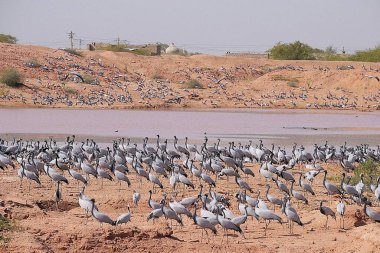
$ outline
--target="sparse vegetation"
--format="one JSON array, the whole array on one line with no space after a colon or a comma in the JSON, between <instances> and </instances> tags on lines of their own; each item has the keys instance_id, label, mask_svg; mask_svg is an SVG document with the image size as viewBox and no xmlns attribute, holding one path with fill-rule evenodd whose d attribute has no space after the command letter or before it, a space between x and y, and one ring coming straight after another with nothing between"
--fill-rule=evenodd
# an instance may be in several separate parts
<instances>
[{"instance_id":1,"label":"sparse vegetation","mask_svg":"<svg viewBox=\"0 0 380 253\"><path fill-rule=\"evenodd\" d=\"M8 219L4 217L0 214L0 242L6 242L10 239L4 236L4 232L7 232L12 230L13 229L13 225L11 221Z\"/></svg>"},{"instance_id":2,"label":"sparse vegetation","mask_svg":"<svg viewBox=\"0 0 380 253\"><path fill-rule=\"evenodd\" d=\"M289 87L293 87L294 88L298 87L299 82L298 78L294 77L287 77L280 75L273 75L272 78L272 80L277 81L286 81Z\"/></svg>"},{"instance_id":3,"label":"sparse vegetation","mask_svg":"<svg viewBox=\"0 0 380 253\"><path fill-rule=\"evenodd\" d=\"M0 82L5 84L8 86L13 87L17 87L22 85L22 77L20 73L15 69L13 68L8 68L10 69L3 70L0 74Z\"/></svg>"},{"instance_id":4,"label":"sparse vegetation","mask_svg":"<svg viewBox=\"0 0 380 253\"><path fill-rule=\"evenodd\" d=\"M288 82L288 85L292 87L298 87L298 85L299 81L297 77L288 77L281 75L273 75L272 78L273 81L284 81Z\"/></svg>"},{"instance_id":5,"label":"sparse vegetation","mask_svg":"<svg viewBox=\"0 0 380 253\"><path fill-rule=\"evenodd\" d=\"M91 75L85 74L83 75L82 75L84 82L84 83L88 84L92 84L94 81L94 79Z\"/></svg>"},{"instance_id":6,"label":"sparse vegetation","mask_svg":"<svg viewBox=\"0 0 380 253\"><path fill-rule=\"evenodd\" d=\"M286 60L314 60L315 58L314 53L322 51L318 49L314 49L308 45L300 42L301 41L296 41L293 43L279 43L273 47L269 50L270 55L273 59Z\"/></svg>"},{"instance_id":7,"label":"sparse vegetation","mask_svg":"<svg viewBox=\"0 0 380 253\"><path fill-rule=\"evenodd\" d=\"M149 51L144 49L139 48L141 49L137 49L129 51L127 51L133 53L137 55L147 56L151 56L153 54Z\"/></svg>"},{"instance_id":8,"label":"sparse vegetation","mask_svg":"<svg viewBox=\"0 0 380 253\"><path fill-rule=\"evenodd\" d=\"M8 94L9 90L5 87L0 87L0 97L2 97Z\"/></svg>"},{"instance_id":9,"label":"sparse vegetation","mask_svg":"<svg viewBox=\"0 0 380 253\"><path fill-rule=\"evenodd\" d=\"M78 91L74 88L69 87L65 87L64 90L65 93L72 94L77 94Z\"/></svg>"},{"instance_id":10,"label":"sparse vegetation","mask_svg":"<svg viewBox=\"0 0 380 253\"><path fill-rule=\"evenodd\" d=\"M380 62L380 44L373 49L370 49L362 51L358 51L353 55L351 55L348 59L352 61L356 61L371 62Z\"/></svg>"},{"instance_id":11,"label":"sparse vegetation","mask_svg":"<svg viewBox=\"0 0 380 253\"><path fill-rule=\"evenodd\" d=\"M10 35L0 34L0 42L3 43L16 44L17 40L17 38L15 37Z\"/></svg>"},{"instance_id":12,"label":"sparse vegetation","mask_svg":"<svg viewBox=\"0 0 380 253\"><path fill-rule=\"evenodd\" d=\"M185 83L186 87L186 88L191 89L204 89L204 86L198 81L194 79L193 79L189 80L189 81Z\"/></svg>"},{"instance_id":13,"label":"sparse vegetation","mask_svg":"<svg viewBox=\"0 0 380 253\"><path fill-rule=\"evenodd\" d=\"M347 54L340 54L337 49L332 46L328 46L325 50L322 50L317 48L313 48L306 44L297 41L293 43L279 43L270 49L268 51L272 59L287 60L315 60L338 61L352 61L375 62L380 62L380 45L376 46L375 48L361 51L358 51L351 55Z\"/></svg>"},{"instance_id":14,"label":"sparse vegetation","mask_svg":"<svg viewBox=\"0 0 380 253\"><path fill-rule=\"evenodd\" d=\"M165 78L160 75L161 74L154 73L156 74L153 74L151 78L154 80L161 80Z\"/></svg>"},{"instance_id":15,"label":"sparse vegetation","mask_svg":"<svg viewBox=\"0 0 380 253\"><path fill-rule=\"evenodd\" d=\"M289 87L296 88L298 87L298 80L294 81L290 81L287 83Z\"/></svg>"},{"instance_id":16,"label":"sparse vegetation","mask_svg":"<svg viewBox=\"0 0 380 253\"><path fill-rule=\"evenodd\" d=\"M123 43L118 45L105 43L97 43L96 46L97 49L101 50L117 52L128 52L133 53L139 55L148 56L155 55L157 50L156 45L128 45Z\"/></svg>"},{"instance_id":17,"label":"sparse vegetation","mask_svg":"<svg viewBox=\"0 0 380 253\"><path fill-rule=\"evenodd\" d=\"M26 61L25 64L27 67L36 68L38 68L42 66L36 59L30 59Z\"/></svg>"},{"instance_id":18,"label":"sparse vegetation","mask_svg":"<svg viewBox=\"0 0 380 253\"><path fill-rule=\"evenodd\" d=\"M71 49L67 48L65 49L64 50L64 51L72 55L78 56L82 56L82 53L74 49Z\"/></svg>"},{"instance_id":19,"label":"sparse vegetation","mask_svg":"<svg viewBox=\"0 0 380 253\"><path fill-rule=\"evenodd\" d=\"M360 163L356 169L354 170L354 174L351 179L350 184L357 184L360 180L360 174L362 174L363 172L364 177L364 181L366 185L369 185L370 180L370 176L372 176L375 181L377 177L380 176L380 167L378 163L376 163L373 159L369 159L364 162L365 163Z\"/></svg>"}]
</instances>

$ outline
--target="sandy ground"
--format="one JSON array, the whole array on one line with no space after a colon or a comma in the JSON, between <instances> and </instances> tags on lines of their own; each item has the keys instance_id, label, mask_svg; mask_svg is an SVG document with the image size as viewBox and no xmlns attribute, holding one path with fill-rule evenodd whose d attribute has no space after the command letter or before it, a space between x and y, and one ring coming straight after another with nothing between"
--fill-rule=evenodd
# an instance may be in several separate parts
<instances>
[{"instance_id":1,"label":"sandy ground","mask_svg":"<svg viewBox=\"0 0 380 253\"><path fill-rule=\"evenodd\" d=\"M363 219L363 207L346 203L347 211L345 224L346 230L339 229L339 221L330 220L328 229L324 229L325 217L319 213L319 200L328 200L322 185L322 175L317 176L313 186L317 196L308 196L309 205L293 203L305 225L304 227L295 226L294 234L290 236L287 224L270 223L266 237L264 233L264 223L249 218L246 224L242 225L245 237L230 232L228 240L224 238L222 229L218 226L218 236L210 235L210 242L205 238L201 238L202 231L196 227L190 219L183 217L184 226L170 228L168 222L162 218L154 222L145 220L150 210L147 204L148 190L152 188L151 183L144 180L141 188L134 173L129 175L133 185L129 188L123 183L120 192L118 182L105 182L102 188L100 181L91 180L91 184L86 190L86 195L95 198L99 209L114 219L127 211L127 205L131 204L132 214L132 222L118 227L107 225L100 226L98 222L91 218L87 221L83 211L78 204L78 185L71 180L69 185L62 186L63 201L59 203L59 212L53 201L54 188L45 175L41 178L43 186L39 188L32 184L31 191L28 190L28 183L24 182L21 188L15 171L1 172L1 183L0 196L1 202L0 213L4 215L6 211L14 221L16 228L14 232L5 234L11 241L0 246L0 251L5 252L144 252L250 252L258 250L262 252L380 252L380 242L377 236L380 231L380 226L367 219ZM234 195L238 190L237 186L231 178L228 182L225 177L217 183L217 190L231 196L232 210L239 216ZM258 172L258 166L254 165L255 178L245 179L255 189L264 192L265 182ZM139 206L135 207L132 202L132 189L139 191L142 196ZM197 195L198 189L181 191L177 198ZM334 165L324 165L332 176L340 173L340 168ZM272 187L270 193L278 196L282 195L272 182L269 183ZM324 203L335 211L338 199L334 198L332 202ZM162 193L159 189L152 199L159 201L162 197ZM166 189L170 189L167 180L162 180ZM276 213L280 214L277 207ZM380 211L379 207L374 209Z\"/></svg>"},{"instance_id":2,"label":"sandy ground","mask_svg":"<svg viewBox=\"0 0 380 253\"><path fill-rule=\"evenodd\" d=\"M367 76L380 76L380 63L308 61L283 61L238 57L197 55L188 57L166 55L157 57L138 56L128 53L121 53L98 51L83 51L83 57L73 56L60 50L36 46L0 44L0 70L10 67L17 68L25 77L25 86L18 88L10 88L0 84L0 105L18 107L69 107L92 108L141 108L150 109L173 108L253 108L257 107L274 108L352 109L359 110L375 110L380 108L380 82ZM69 74L73 72L90 77L100 85L94 85L74 82L76 77ZM192 79L197 80L205 89L191 89L185 84ZM28 65L32 60L42 65L35 68ZM68 74L68 78L63 80Z\"/></svg>"}]
</instances>

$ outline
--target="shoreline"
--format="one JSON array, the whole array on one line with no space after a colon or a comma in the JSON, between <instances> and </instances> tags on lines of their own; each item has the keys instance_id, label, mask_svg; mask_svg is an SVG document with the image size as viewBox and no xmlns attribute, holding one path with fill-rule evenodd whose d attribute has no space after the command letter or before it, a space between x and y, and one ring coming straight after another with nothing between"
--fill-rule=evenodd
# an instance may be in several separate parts
<instances>
[{"instance_id":1,"label":"shoreline","mask_svg":"<svg viewBox=\"0 0 380 253\"><path fill-rule=\"evenodd\" d=\"M295 111L301 113L307 113L311 112L312 114L323 113L332 113L337 112L342 113L346 112L351 113L373 113L380 112L380 110L354 110L349 108L345 109L339 109L335 108L329 109L325 108L321 109L311 108L306 108L298 107L300 108L267 107L263 108L259 107L251 107L247 108L237 107L221 107L217 108L201 107L164 107L160 108L138 107L133 106L127 107L65 107L55 106L51 107L41 106L8 105L0 105L0 110L2 109L27 110L31 109L42 110L68 110L89 111L93 111L97 110L104 111L162 111L197 112L249 112L260 112L264 111L269 112L273 111L282 112L280 111L288 112Z\"/></svg>"}]
</instances>

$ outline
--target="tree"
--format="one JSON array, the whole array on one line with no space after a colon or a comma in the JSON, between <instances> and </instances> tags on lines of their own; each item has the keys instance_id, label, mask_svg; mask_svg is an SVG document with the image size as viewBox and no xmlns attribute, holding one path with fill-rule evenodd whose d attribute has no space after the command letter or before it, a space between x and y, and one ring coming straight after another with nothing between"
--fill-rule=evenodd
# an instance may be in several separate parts
<instances>
[{"instance_id":1,"label":"tree","mask_svg":"<svg viewBox=\"0 0 380 253\"><path fill-rule=\"evenodd\" d=\"M301 41L296 41L292 43L281 43L281 42L277 44L269 50L268 50L273 59L288 60L314 60L315 58L313 54L315 50L316 49L314 49L308 45L300 42Z\"/></svg>"},{"instance_id":2,"label":"tree","mask_svg":"<svg viewBox=\"0 0 380 253\"><path fill-rule=\"evenodd\" d=\"M17 38L13 36L10 35L0 34L0 43L3 43L16 44L17 40Z\"/></svg>"}]
</instances>

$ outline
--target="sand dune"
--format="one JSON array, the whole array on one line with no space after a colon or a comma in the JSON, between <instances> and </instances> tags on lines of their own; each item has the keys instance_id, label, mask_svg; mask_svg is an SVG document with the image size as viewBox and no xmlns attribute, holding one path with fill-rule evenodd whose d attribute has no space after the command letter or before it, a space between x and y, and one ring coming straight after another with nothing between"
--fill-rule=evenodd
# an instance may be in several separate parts
<instances>
[{"instance_id":1,"label":"sand dune","mask_svg":"<svg viewBox=\"0 0 380 253\"><path fill-rule=\"evenodd\" d=\"M61 50L35 46L0 44L0 70L10 67L17 68L25 77L25 86L17 89L0 85L0 105L22 107L63 107L98 108L144 108L149 109L172 108L250 108L254 107L277 108L305 108L373 110L379 109L380 97L379 81L367 76L380 76L380 65L376 63L309 61L284 61L238 57L198 55L188 57L164 55L160 56L139 56L129 53L120 53L100 51L83 51L83 57L73 56ZM71 75L63 81L64 77L73 72L86 76L99 85L94 85L75 82L75 76ZM186 83L192 79L197 80L205 89L190 89ZM26 65L32 59L42 65L36 68Z\"/></svg>"}]
</instances>

